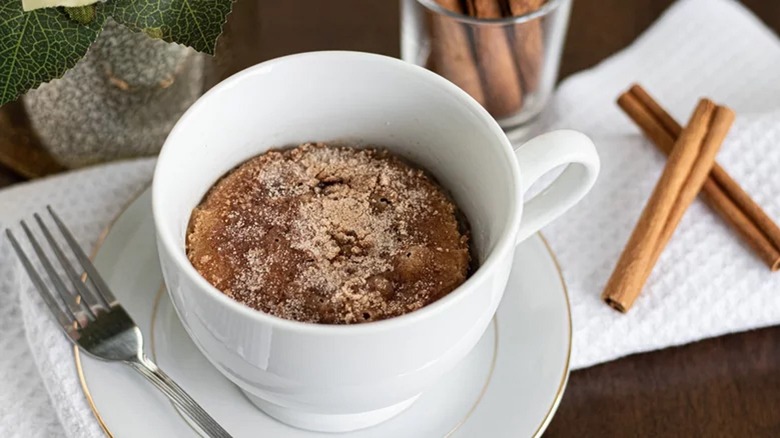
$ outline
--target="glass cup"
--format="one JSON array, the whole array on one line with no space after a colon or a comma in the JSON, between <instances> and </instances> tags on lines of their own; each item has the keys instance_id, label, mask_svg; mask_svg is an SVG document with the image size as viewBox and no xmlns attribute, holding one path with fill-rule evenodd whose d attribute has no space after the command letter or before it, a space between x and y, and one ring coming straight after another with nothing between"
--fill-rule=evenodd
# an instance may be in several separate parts
<instances>
[{"instance_id":1,"label":"glass cup","mask_svg":"<svg viewBox=\"0 0 780 438\"><path fill-rule=\"evenodd\" d=\"M476 18L446 9L434 0L401 0L402 13L401 34L401 52L403 60L429 69L450 80L477 100L498 122L505 131L524 126L541 113L548 101L556 82L572 0L548 0L538 9L524 15L493 19Z\"/></svg>"}]
</instances>

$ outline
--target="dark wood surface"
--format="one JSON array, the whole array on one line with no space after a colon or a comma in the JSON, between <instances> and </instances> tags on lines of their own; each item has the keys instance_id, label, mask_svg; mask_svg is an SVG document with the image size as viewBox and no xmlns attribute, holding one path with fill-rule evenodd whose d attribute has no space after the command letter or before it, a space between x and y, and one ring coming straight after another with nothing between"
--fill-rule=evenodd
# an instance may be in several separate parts
<instances>
[{"instance_id":1,"label":"dark wood surface","mask_svg":"<svg viewBox=\"0 0 780 438\"><path fill-rule=\"evenodd\" d=\"M780 437L780 326L760 330L715 338L685 346L632 356L572 373L568 387L558 412L546 433L547 437L651 437L662 436L743 437ZM229 55L218 59L211 78L213 82L243 67L265 59L302 51L329 49L361 50L398 56L399 13L397 0L284 0L239 0L229 24L230 34L220 45L233 47ZM561 69L562 76L590 67L628 44L645 29L671 4L672 0L574 0L573 12ZM35 138L24 125L23 111L17 106L11 105L0 110L0 188L32 176L58 171L57 167L35 148ZM773 0L744 0L745 4L775 30L780 31L780 2Z\"/></svg>"}]
</instances>

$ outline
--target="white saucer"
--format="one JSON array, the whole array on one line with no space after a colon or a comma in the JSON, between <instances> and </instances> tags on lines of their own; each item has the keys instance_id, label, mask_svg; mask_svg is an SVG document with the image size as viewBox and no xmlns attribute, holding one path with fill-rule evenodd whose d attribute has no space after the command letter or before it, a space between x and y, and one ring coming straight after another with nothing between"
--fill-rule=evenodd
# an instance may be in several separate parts
<instances>
[{"instance_id":1,"label":"white saucer","mask_svg":"<svg viewBox=\"0 0 780 438\"><path fill-rule=\"evenodd\" d=\"M347 437L351 438L398 437L525 437L541 435L558 406L568 378L571 347L571 316L565 287L553 254L539 234L518 246L513 273L495 319L480 342L465 360L401 414L375 427L345 434L322 434L295 429L275 421L255 408L242 393L210 365L187 336L161 286L162 280L156 252L149 191L147 190L127 208L109 229L96 255L95 263L119 299L145 334L147 353L235 437ZM75 359L84 391L96 415L110 437L188 437L197 435L166 399L142 378L124 365L101 362L76 353Z\"/></svg>"}]
</instances>

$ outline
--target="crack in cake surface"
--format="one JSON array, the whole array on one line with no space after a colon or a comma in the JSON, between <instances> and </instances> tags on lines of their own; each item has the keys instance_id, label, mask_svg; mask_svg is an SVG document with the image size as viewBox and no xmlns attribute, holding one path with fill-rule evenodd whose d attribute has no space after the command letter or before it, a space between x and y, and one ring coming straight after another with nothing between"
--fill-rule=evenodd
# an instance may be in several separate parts
<instances>
[{"instance_id":1,"label":"crack in cake surface","mask_svg":"<svg viewBox=\"0 0 780 438\"><path fill-rule=\"evenodd\" d=\"M308 143L292 149L270 151L249 160L227 174L215 184L192 214L187 237L187 254L194 267L214 286L230 297L250 307L282 318L315 323L348 324L385 319L414 311L443 297L463 282L469 274L470 257L468 228L459 223L456 205L429 175L382 149L359 149Z\"/></svg>"}]
</instances>

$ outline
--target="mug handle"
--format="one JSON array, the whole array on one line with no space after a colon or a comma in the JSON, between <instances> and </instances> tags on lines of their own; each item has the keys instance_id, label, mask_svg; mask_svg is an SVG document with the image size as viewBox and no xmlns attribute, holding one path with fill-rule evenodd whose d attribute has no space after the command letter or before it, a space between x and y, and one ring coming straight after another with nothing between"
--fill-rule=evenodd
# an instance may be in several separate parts
<instances>
[{"instance_id":1,"label":"mug handle","mask_svg":"<svg viewBox=\"0 0 780 438\"><path fill-rule=\"evenodd\" d=\"M533 138L514 152L519 163L522 188L525 192L538 179L546 173L561 165L568 165L566 169L546 188L531 200L524 202L522 218L517 240L520 243L572 207L589 191L595 182L600 168L600 161L593 142L584 134L571 130L557 130Z\"/></svg>"}]
</instances>

